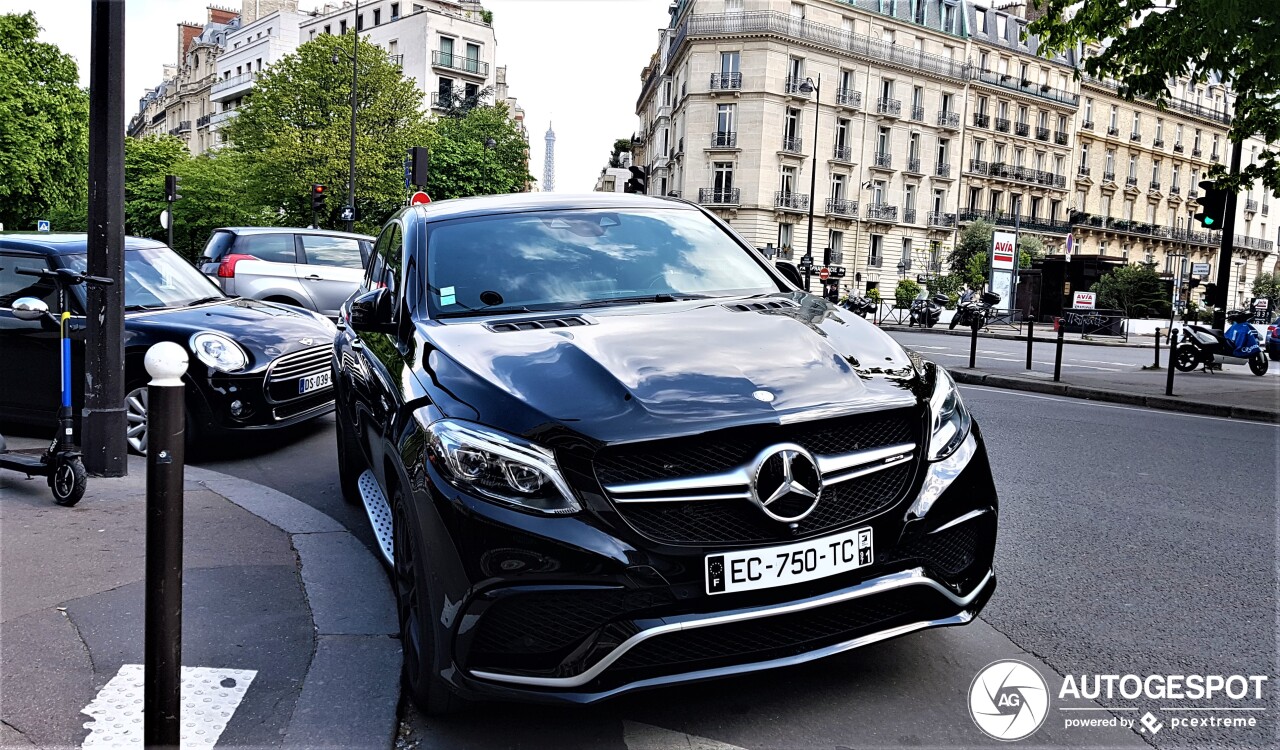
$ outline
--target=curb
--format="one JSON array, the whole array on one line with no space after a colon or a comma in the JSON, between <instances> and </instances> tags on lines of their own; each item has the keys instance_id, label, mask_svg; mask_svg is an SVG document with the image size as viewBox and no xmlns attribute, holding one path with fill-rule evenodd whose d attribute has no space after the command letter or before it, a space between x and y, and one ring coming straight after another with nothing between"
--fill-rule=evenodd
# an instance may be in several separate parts
<instances>
[{"instance_id":1,"label":"curb","mask_svg":"<svg viewBox=\"0 0 1280 750\"><path fill-rule=\"evenodd\" d=\"M1201 403L1160 395L1149 395L1072 385L1061 382L1031 380L1013 376L950 368L947 370L958 383L1041 393L1088 400L1137 406L1177 412L1269 423L1280 424L1280 412L1257 408Z\"/></svg>"},{"instance_id":2,"label":"curb","mask_svg":"<svg viewBox=\"0 0 1280 750\"><path fill-rule=\"evenodd\" d=\"M966 330L941 328L923 329L895 324L882 324L877 326L886 331L901 332L970 337L970 333ZM1154 344L1135 340L1141 337L1135 335L1125 342L1100 341L1077 339L1064 339L1065 344L1106 347L1141 348L1154 348ZM1027 337L1023 335L986 332L988 333L979 333L979 339L987 338L1025 342ZM1034 336L1033 341L1040 343L1057 344L1056 336L1050 337ZM1162 349L1167 348L1162 343ZM1051 324L1042 324L1047 326Z\"/></svg>"},{"instance_id":3,"label":"curb","mask_svg":"<svg viewBox=\"0 0 1280 750\"><path fill-rule=\"evenodd\" d=\"M380 561L336 520L293 497L254 482L189 465L185 476L286 533L299 559L299 574L315 631L316 644L294 711L283 734L283 748L307 748L325 746L391 748L398 728L401 650L393 595Z\"/></svg>"}]
</instances>

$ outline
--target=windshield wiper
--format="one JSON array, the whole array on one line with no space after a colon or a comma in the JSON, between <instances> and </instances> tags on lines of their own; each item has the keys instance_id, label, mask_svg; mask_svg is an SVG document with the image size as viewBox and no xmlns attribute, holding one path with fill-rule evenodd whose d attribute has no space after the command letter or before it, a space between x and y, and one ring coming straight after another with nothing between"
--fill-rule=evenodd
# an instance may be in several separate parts
<instances>
[{"instance_id":1,"label":"windshield wiper","mask_svg":"<svg viewBox=\"0 0 1280 750\"><path fill-rule=\"evenodd\" d=\"M633 296L591 301L577 304L573 306L582 308L599 307L621 304L630 304L653 303L708 299L709 295L660 293L655 295Z\"/></svg>"},{"instance_id":2,"label":"windshield wiper","mask_svg":"<svg viewBox=\"0 0 1280 750\"><path fill-rule=\"evenodd\" d=\"M225 296L209 296L195 300L184 305L186 307L190 307L206 303L225 299Z\"/></svg>"},{"instance_id":3,"label":"windshield wiper","mask_svg":"<svg viewBox=\"0 0 1280 750\"><path fill-rule=\"evenodd\" d=\"M154 310L163 309L165 305L154 305L130 304L123 307L125 312L135 311Z\"/></svg>"},{"instance_id":4,"label":"windshield wiper","mask_svg":"<svg viewBox=\"0 0 1280 750\"><path fill-rule=\"evenodd\" d=\"M472 310L466 310L440 313L437 317L442 318L473 317L495 314L528 313L537 312L529 307L520 306L518 307L483 307Z\"/></svg>"}]
</instances>

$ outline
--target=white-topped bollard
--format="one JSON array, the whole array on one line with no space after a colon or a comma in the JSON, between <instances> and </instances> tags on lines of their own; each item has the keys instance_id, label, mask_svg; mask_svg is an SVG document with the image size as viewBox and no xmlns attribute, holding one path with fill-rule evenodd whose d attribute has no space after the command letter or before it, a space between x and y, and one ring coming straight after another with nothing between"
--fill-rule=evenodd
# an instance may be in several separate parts
<instances>
[{"instance_id":1,"label":"white-topped bollard","mask_svg":"<svg viewBox=\"0 0 1280 750\"><path fill-rule=\"evenodd\" d=\"M180 743L180 720L183 505L185 427L184 386L181 376L186 372L189 360L187 349L173 342L162 342L149 347L144 359L145 368L152 378L147 389L147 482L145 592L143 735L145 747L178 747Z\"/></svg>"}]
</instances>

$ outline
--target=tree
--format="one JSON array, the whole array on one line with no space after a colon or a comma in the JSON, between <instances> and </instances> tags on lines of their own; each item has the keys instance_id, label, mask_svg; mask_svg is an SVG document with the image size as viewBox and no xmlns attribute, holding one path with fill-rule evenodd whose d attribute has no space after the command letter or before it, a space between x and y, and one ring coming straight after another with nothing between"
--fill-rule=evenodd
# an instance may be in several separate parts
<instances>
[{"instance_id":1,"label":"tree","mask_svg":"<svg viewBox=\"0 0 1280 750\"><path fill-rule=\"evenodd\" d=\"M1091 286L1091 291L1096 292L1103 308L1122 310L1127 318L1155 316L1160 317L1167 316L1170 304L1154 263L1121 265L1107 273Z\"/></svg>"},{"instance_id":2,"label":"tree","mask_svg":"<svg viewBox=\"0 0 1280 750\"><path fill-rule=\"evenodd\" d=\"M895 302L897 307L901 308L905 308L909 307L911 303L919 294L921 288L919 284L913 280L904 278L899 281L895 289Z\"/></svg>"},{"instance_id":3,"label":"tree","mask_svg":"<svg viewBox=\"0 0 1280 750\"><path fill-rule=\"evenodd\" d=\"M1042 239L1035 235L1028 234L1019 236L1019 268L1030 268L1033 261L1043 259L1047 253L1047 249Z\"/></svg>"},{"instance_id":4,"label":"tree","mask_svg":"<svg viewBox=\"0 0 1280 750\"><path fill-rule=\"evenodd\" d=\"M615 140L613 146L609 166L612 168L619 168L623 167L620 154L624 152L630 153L632 147L630 138L622 138Z\"/></svg>"},{"instance_id":5,"label":"tree","mask_svg":"<svg viewBox=\"0 0 1280 750\"><path fill-rule=\"evenodd\" d=\"M446 97L438 101L437 105L443 110L443 117L462 118L473 108L484 105L493 92L493 87L489 86L481 89L477 89L474 93L468 94L465 89L451 89Z\"/></svg>"},{"instance_id":6,"label":"tree","mask_svg":"<svg viewBox=\"0 0 1280 750\"><path fill-rule=\"evenodd\" d=\"M232 150L239 154L247 171L245 201L274 213L277 222L303 227L311 222L310 189L313 183L326 184L333 194L320 221L321 226L335 227L345 198L349 158L352 33L340 36L324 34L276 62L259 76L253 94L226 128ZM381 47L369 43L359 44L356 153L357 189L356 198L357 230L375 233L388 216L404 204L403 161L410 147L427 145L427 123L422 94ZM432 172L438 166L432 153Z\"/></svg>"},{"instance_id":7,"label":"tree","mask_svg":"<svg viewBox=\"0 0 1280 750\"><path fill-rule=\"evenodd\" d=\"M991 247L993 239L994 225L984 220L979 219L961 230L956 246L949 258L949 268L952 274L966 274L972 258L980 252L984 256ZM985 271L983 276L985 280Z\"/></svg>"},{"instance_id":8,"label":"tree","mask_svg":"<svg viewBox=\"0 0 1280 750\"><path fill-rule=\"evenodd\" d=\"M1274 314L1280 304L1280 274L1263 272L1254 279L1251 289L1254 298L1266 298L1269 302L1268 312Z\"/></svg>"},{"instance_id":9,"label":"tree","mask_svg":"<svg viewBox=\"0 0 1280 750\"><path fill-rule=\"evenodd\" d=\"M167 206L164 197L164 177L168 174L177 174L176 166L191 159L185 143L174 135L156 135L143 138L126 138L125 143L125 226L127 235L164 239L166 234L159 222L159 215ZM180 191L185 197L187 193L185 183Z\"/></svg>"},{"instance_id":10,"label":"tree","mask_svg":"<svg viewBox=\"0 0 1280 750\"><path fill-rule=\"evenodd\" d=\"M1163 105L1169 98L1168 81L1185 77L1200 86L1212 77L1224 78L1236 96L1229 140L1238 143L1257 133L1268 143L1280 142L1280 108L1275 105L1280 92L1280 28L1274 0L1179 0L1175 3L1135 2L1131 0L1034 0L1043 13L1028 29L1040 39L1040 54L1049 55L1076 48L1102 46L1083 60L1085 72L1090 76L1117 80L1126 98L1142 97ZM1265 149L1254 164L1245 167L1237 178L1222 177L1223 167L1216 167L1217 186L1236 193L1259 178L1274 195L1280 196L1280 150Z\"/></svg>"},{"instance_id":11,"label":"tree","mask_svg":"<svg viewBox=\"0 0 1280 750\"><path fill-rule=\"evenodd\" d=\"M429 123L426 144L432 156L427 191L436 200L479 195L519 192L533 179L528 170L527 155L528 144L509 116L505 102L495 106L477 105L460 118L442 117ZM495 143L491 149L486 146L488 139Z\"/></svg>"},{"instance_id":12,"label":"tree","mask_svg":"<svg viewBox=\"0 0 1280 750\"><path fill-rule=\"evenodd\" d=\"M35 228L36 219L48 218L51 211L72 207L87 200L88 95L78 84L78 70L74 59L53 45L36 41L40 30L33 13L0 15L0 222L11 228Z\"/></svg>"},{"instance_id":13,"label":"tree","mask_svg":"<svg viewBox=\"0 0 1280 750\"><path fill-rule=\"evenodd\" d=\"M964 268L959 273L965 285L974 290L980 290L987 284L989 268L988 259L988 253L985 250L969 257Z\"/></svg>"}]
</instances>

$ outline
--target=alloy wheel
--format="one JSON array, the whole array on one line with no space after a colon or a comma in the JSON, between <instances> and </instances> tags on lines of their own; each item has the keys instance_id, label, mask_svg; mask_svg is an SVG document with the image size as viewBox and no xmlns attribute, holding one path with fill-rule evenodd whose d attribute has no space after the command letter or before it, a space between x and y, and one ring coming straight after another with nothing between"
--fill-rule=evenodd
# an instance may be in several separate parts
<instances>
[{"instance_id":1,"label":"alloy wheel","mask_svg":"<svg viewBox=\"0 0 1280 750\"><path fill-rule=\"evenodd\" d=\"M406 682L414 686L429 676L422 674L423 654L423 622L416 571L415 546L409 539L409 523L402 498L395 496L392 501L393 513L393 567L398 619L400 625Z\"/></svg>"},{"instance_id":2,"label":"alloy wheel","mask_svg":"<svg viewBox=\"0 0 1280 750\"><path fill-rule=\"evenodd\" d=\"M126 397L127 435L127 441L130 449L136 453L145 455L147 451L147 427L148 393L146 386L131 390Z\"/></svg>"}]
</instances>

